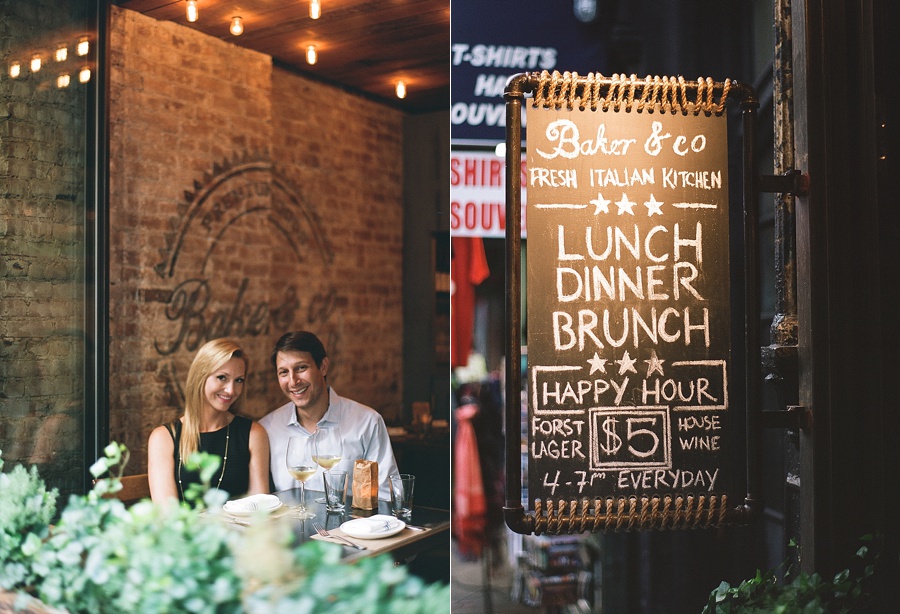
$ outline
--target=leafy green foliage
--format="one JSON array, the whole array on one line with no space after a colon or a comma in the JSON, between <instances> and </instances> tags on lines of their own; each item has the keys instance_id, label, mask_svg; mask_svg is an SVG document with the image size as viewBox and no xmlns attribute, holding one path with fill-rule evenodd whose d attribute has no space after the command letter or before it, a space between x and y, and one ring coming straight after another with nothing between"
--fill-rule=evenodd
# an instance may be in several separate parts
<instances>
[{"instance_id":1,"label":"leafy green foliage","mask_svg":"<svg viewBox=\"0 0 900 614\"><path fill-rule=\"evenodd\" d=\"M162 509L147 500L127 509L117 499L95 499L74 497L64 511L58 525L35 557L34 567L38 575L37 596L45 603L62 606L72 612L241 612L241 583L234 572L230 542L238 537L221 524L203 517L187 506L178 506Z\"/></svg>"},{"instance_id":2,"label":"leafy green foliage","mask_svg":"<svg viewBox=\"0 0 900 614\"><path fill-rule=\"evenodd\" d=\"M756 577L743 581L735 588L724 580L711 594L702 614L820 614L847 613L859 611L866 606L870 598L865 589L867 579L874 575L874 564L868 546L863 545L855 554L859 560L853 571L846 569L839 572L830 580L824 579L817 573L812 574L798 573L791 580L783 582L779 581L774 571L763 573L757 569ZM862 541L871 541L871 536L865 536Z\"/></svg>"},{"instance_id":3,"label":"leafy green foliage","mask_svg":"<svg viewBox=\"0 0 900 614\"><path fill-rule=\"evenodd\" d=\"M104 456L97 460L88 470L95 478L99 478L106 473L110 473L110 478L99 479L93 491L95 495L113 494L121 489L122 485L120 480L131 454L125 445L114 442L104 448Z\"/></svg>"},{"instance_id":4,"label":"leafy green foliage","mask_svg":"<svg viewBox=\"0 0 900 614\"><path fill-rule=\"evenodd\" d=\"M390 556L383 556L363 559L351 565L340 564L341 547L334 544L313 541L293 549L278 549L289 529L287 524L266 522L253 528L238 555L240 574L258 588L249 593L245 601L246 611L260 614L281 612L293 614L324 612L331 614L435 614L449 611L450 599L448 585L426 585L418 578L409 575L406 568L395 566ZM283 557L271 556L280 552ZM259 557L268 552L266 558Z\"/></svg>"},{"instance_id":5,"label":"leafy green foliage","mask_svg":"<svg viewBox=\"0 0 900 614\"><path fill-rule=\"evenodd\" d=\"M0 589L8 590L14 587L28 584L34 580L30 567L30 557L40 546L41 540L47 537L50 522L56 512L56 501L59 495L55 489L48 491L39 476L35 467L26 470L23 466L15 466L10 473L0 473ZM0 453L0 472L3 468L2 451Z\"/></svg>"},{"instance_id":6,"label":"leafy green foliage","mask_svg":"<svg viewBox=\"0 0 900 614\"><path fill-rule=\"evenodd\" d=\"M54 527L49 524L56 513L56 491L47 491L35 470L18 467L0 477L0 588L38 597L42 602L72 613L196 613L343 612L439 613L449 611L449 586L427 585L385 556L372 558L350 565L340 563L341 547L315 541L296 547L290 522L257 522L246 531L236 531L215 517L227 495L208 486L220 463L218 457L201 454L189 458L206 485L185 493L189 503L160 506L146 500L127 508L119 500L103 496L117 491L129 451L115 442L105 449L105 456L90 468L98 479L94 490L86 496L72 496Z\"/></svg>"}]
</instances>

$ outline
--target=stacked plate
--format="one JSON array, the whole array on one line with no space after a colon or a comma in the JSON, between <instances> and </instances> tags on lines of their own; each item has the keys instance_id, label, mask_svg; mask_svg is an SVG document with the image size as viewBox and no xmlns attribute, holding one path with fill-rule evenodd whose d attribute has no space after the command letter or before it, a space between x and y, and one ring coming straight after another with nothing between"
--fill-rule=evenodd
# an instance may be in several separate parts
<instances>
[{"instance_id":1,"label":"stacked plate","mask_svg":"<svg viewBox=\"0 0 900 614\"><path fill-rule=\"evenodd\" d=\"M343 532L349 536L359 539L378 539L392 536L400 532L406 527L406 523L392 516L388 515L379 514L364 518L358 518L343 523L340 527Z\"/></svg>"}]
</instances>

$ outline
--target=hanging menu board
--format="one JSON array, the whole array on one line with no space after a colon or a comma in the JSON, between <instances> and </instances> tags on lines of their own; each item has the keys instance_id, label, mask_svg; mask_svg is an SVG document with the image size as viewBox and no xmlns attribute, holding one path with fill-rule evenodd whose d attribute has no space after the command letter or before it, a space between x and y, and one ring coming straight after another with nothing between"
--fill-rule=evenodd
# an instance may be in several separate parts
<instances>
[{"instance_id":1,"label":"hanging menu board","mask_svg":"<svg viewBox=\"0 0 900 614\"><path fill-rule=\"evenodd\" d=\"M530 500L630 500L663 497L719 497L735 487L729 449L735 445L726 426L729 408L730 304L727 151L727 126L724 114L576 109L529 108L527 129L529 220L527 271L528 375L528 487Z\"/></svg>"}]
</instances>

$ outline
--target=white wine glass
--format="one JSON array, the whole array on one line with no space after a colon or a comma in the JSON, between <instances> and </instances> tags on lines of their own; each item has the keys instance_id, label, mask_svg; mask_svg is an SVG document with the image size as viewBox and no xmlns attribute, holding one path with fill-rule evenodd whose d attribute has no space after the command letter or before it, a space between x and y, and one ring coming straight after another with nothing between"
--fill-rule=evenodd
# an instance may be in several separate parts
<instances>
[{"instance_id":1,"label":"white wine glass","mask_svg":"<svg viewBox=\"0 0 900 614\"><path fill-rule=\"evenodd\" d=\"M334 467L342 458L343 449L341 435L339 427L335 426L323 426L319 427L313 436L314 442L314 455L313 460L324 469L328 470Z\"/></svg>"},{"instance_id":2,"label":"white wine glass","mask_svg":"<svg viewBox=\"0 0 900 614\"><path fill-rule=\"evenodd\" d=\"M341 433L338 425L331 425L327 426L319 426L313 436L314 446L314 461L326 471L331 469L341 461L343 454L343 449ZM324 503L325 498L316 499L317 502Z\"/></svg>"},{"instance_id":3,"label":"white wine glass","mask_svg":"<svg viewBox=\"0 0 900 614\"><path fill-rule=\"evenodd\" d=\"M315 474L317 470L313 457L314 448L311 436L291 436L288 442L286 457L286 463L288 471L292 477L300 483L300 504L294 508L294 517L304 519L315 517L305 508L305 482Z\"/></svg>"}]
</instances>

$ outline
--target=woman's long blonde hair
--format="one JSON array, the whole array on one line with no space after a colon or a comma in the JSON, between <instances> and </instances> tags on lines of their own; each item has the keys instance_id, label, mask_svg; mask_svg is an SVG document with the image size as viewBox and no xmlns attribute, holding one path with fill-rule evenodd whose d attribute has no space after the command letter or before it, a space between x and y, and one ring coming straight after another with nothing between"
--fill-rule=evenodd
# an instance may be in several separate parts
<instances>
[{"instance_id":1,"label":"woman's long blonde hair","mask_svg":"<svg viewBox=\"0 0 900 614\"><path fill-rule=\"evenodd\" d=\"M249 362L241 346L234 340L227 338L220 338L209 341L199 349L192 363L187 376L185 394L185 408L179 452L182 465L188 457L199 449L200 437L200 417L205 401L205 389L207 378L219 369L232 358L241 358L245 365L245 378L249 371ZM233 413L241 408L245 396L242 391L229 410Z\"/></svg>"}]
</instances>

